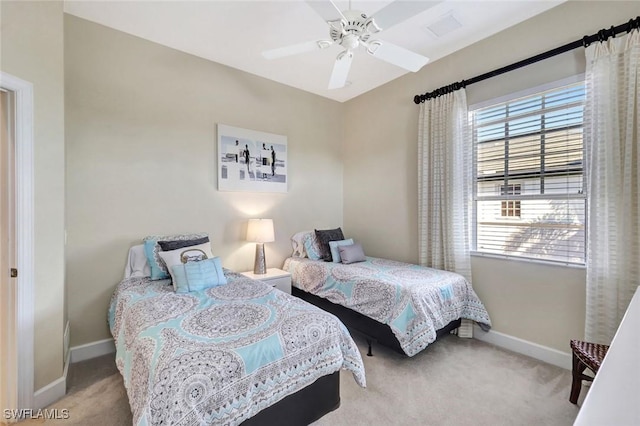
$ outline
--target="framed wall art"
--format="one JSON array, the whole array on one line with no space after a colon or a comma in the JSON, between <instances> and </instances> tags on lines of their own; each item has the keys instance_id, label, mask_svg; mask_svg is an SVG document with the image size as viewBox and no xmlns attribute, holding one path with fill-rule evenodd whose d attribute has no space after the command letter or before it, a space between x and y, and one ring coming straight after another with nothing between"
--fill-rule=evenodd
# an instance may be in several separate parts
<instances>
[{"instance_id":1,"label":"framed wall art","mask_svg":"<svg viewBox=\"0 0 640 426\"><path fill-rule=\"evenodd\" d=\"M287 136L279 135L217 124L218 142L218 190L223 191L281 192L287 192L288 185L287 160Z\"/></svg>"}]
</instances>

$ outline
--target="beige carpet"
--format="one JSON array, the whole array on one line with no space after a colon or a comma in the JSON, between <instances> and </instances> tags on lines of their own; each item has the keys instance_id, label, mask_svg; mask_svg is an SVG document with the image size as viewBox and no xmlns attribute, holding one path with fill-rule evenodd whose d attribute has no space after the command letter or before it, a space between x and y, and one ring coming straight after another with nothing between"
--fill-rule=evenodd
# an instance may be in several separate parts
<instances>
[{"instance_id":1,"label":"beige carpet","mask_svg":"<svg viewBox=\"0 0 640 426\"><path fill-rule=\"evenodd\" d=\"M365 357L366 345L363 339L355 336L365 363L368 387L364 389L357 386L349 372L341 375L342 407L317 421L315 426L357 425L572 425L579 408L568 401L571 378L571 372L493 346L473 339L461 339L455 336L448 336L412 358L403 357L383 347L374 347L374 357ZM70 368L68 381L69 387L67 396L49 408L69 409L69 420L25 420L20 425L43 424L108 426L131 424L132 419L122 379L115 366L112 354L102 357L74 364ZM584 387L578 404L583 401L588 388Z\"/></svg>"}]
</instances>

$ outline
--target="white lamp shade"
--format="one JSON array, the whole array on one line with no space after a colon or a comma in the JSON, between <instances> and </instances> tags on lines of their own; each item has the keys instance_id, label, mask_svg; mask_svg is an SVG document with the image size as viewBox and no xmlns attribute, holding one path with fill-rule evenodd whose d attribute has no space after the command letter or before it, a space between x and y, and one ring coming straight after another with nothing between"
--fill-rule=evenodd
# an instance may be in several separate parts
<instances>
[{"instance_id":1,"label":"white lamp shade","mask_svg":"<svg viewBox=\"0 0 640 426\"><path fill-rule=\"evenodd\" d=\"M272 219L249 219L247 230L247 241L262 243L271 242L275 241L274 234L274 228Z\"/></svg>"}]
</instances>

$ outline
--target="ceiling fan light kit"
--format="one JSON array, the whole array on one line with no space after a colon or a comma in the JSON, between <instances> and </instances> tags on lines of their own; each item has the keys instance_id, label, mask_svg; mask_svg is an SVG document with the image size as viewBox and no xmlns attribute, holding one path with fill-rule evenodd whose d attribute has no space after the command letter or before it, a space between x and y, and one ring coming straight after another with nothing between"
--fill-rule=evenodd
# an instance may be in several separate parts
<instances>
[{"instance_id":1,"label":"ceiling fan light kit","mask_svg":"<svg viewBox=\"0 0 640 426\"><path fill-rule=\"evenodd\" d=\"M370 17L363 12L355 10L340 11L331 0L306 2L328 23L330 40L325 40L303 43L262 52L266 59L274 59L326 48L334 44L339 45L345 49L337 55L329 82L328 89L336 89L345 87L355 50L362 45L371 56L413 72L417 71L428 62L428 58L404 48L379 40L373 40L369 41L370 37L431 7L440 1L406 2L398 0L391 3Z\"/></svg>"}]
</instances>

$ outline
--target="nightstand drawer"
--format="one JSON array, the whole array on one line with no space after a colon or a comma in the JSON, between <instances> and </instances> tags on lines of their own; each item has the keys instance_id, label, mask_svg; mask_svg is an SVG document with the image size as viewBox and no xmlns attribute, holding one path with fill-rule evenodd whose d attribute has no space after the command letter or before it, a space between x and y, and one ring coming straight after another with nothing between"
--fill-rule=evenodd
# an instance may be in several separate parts
<instances>
[{"instance_id":1,"label":"nightstand drawer","mask_svg":"<svg viewBox=\"0 0 640 426\"><path fill-rule=\"evenodd\" d=\"M289 276L287 277L275 278L263 281L266 282L266 283L286 293L291 294L291 277Z\"/></svg>"},{"instance_id":2,"label":"nightstand drawer","mask_svg":"<svg viewBox=\"0 0 640 426\"><path fill-rule=\"evenodd\" d=\"M275 268L269 268L266 274L255 274L251 271L243 272L241 274L252 279L258 280L270 285L286 293L291 294L291 276L288 272Z\"/></svg>"}]
</instances>

